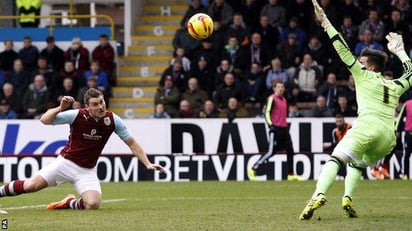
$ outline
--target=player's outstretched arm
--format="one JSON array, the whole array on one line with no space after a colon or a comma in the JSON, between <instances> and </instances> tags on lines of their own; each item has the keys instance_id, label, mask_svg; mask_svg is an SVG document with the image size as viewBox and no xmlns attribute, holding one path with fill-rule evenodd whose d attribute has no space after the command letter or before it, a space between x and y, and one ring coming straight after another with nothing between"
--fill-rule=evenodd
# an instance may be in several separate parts
<instances>
[{"instance_id":1,"label":"player's outstretched arm","mask_svg":"<svg viewBox=\"0 0 412 231\"><path fill-rule=\"evenodd\" d=\"M346 65L349 69L350 68L354 65L357 60L350 51L350 49L343 37L341 35L333 26L330 22L326 15L324 11L318 3L317 0L312 0L313 5L314 7L314 11L316 19L324 29L327 33L329 38L332 40L332 44L341 59Z\"/></svg>"},{"instance_id":2,"label":"player's outstretched arm","mask_svg":"<svg viewBox=\"0 0 412 231\"><path fill-rule=\"evenodd\" d=\"M69 96L65 96L61 99L60 104L60 105L54 108L52 108L48 110L40 117L40 121L44 124L52 124L58 113L59 113L69 108L74 101L75 101L73 97Z\"/></svg>"},{"instance_id":3,"label":"player's outstretched arm","mask_svg":"<svg viewBox=\"0 0 412 231\"><path fill-rule=\"evenodd\" d=\"M165 171L163 167L160 165L156 164L152 164L145 153L142 148L133 137L132 137L125 141L125 142L129 147L134 155L145 165L148 170L157 170L161 172L163 172Z\"/></svg>"}]
</instances>

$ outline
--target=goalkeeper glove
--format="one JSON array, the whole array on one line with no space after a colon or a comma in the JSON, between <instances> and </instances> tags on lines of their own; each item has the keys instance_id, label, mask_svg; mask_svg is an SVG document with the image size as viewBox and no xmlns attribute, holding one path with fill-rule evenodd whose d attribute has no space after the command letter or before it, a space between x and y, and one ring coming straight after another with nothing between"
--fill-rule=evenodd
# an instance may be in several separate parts
<instances>
[{"instance_id":1,"label":"goalkeeper glove","mask_svg":"<svg viewBox=\"0 0 412 231\"><path fill-rule=\"evenodd\" d=\"M392 32L391 32L385 37L388 41L387 47L390 52L397 55L402 51L404 51L404 45L402 37L402 35Z\"/></svg>"},{"instance_id":2,"label":"goalkeeper glove","mask_svg":"<svg viewBox=\"0 0 412 231\"><path fill-rule=\"evenodd\" d=\"M324 28L325 32L327 28L331 26L331 24L324 11L318 3L317 0L312 0L312 1L314 8L316 19L322 24L320 25Z\"/></svg>"},{"instance_id":3,"label":"goalkeeper glove","mask_svg":"<svg viewBox=\"0 0 412 231\"><path fill-rule=\"evenodd\" d=\"M387 47L389 51L397 56L401 61L402 62L409 60L409 58L404 48L404 44L403 42L402 35L395 33L391 32L385 37L388 41Z\"/></svg>"}]
</instances>

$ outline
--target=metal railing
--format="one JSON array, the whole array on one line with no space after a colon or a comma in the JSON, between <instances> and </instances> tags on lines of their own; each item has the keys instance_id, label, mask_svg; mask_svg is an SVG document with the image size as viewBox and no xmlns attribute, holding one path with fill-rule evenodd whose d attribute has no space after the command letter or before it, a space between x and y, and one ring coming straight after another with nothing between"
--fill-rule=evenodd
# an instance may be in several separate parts
<instances>
[{"instance_id":1,"label":"metal railing","mask_svg":"<svg viewBox=\"0 0 412 231\"><path fill-rule=\"evenodd\" d=\"M74 26L71 20L72 19L82 19L101 18L105 19L109 22L111 34L111 40L115 39L114 38L114 34L115 26L114 21L110 16L101 14L96 14L98 15L68 15L66 16L62 15L58 15L38 16L29 16L29 17L37 19L50 19L50 23L49 28L50 34L53 34L55 25L54 24L54 20L51 19L69 19L69 25L68 23L69 28ZM27 17L28 16L7 15L3 15L5 16L0 16L0 21L3 20L17 20L23 17Z\"/></svg>"}]
</instances>

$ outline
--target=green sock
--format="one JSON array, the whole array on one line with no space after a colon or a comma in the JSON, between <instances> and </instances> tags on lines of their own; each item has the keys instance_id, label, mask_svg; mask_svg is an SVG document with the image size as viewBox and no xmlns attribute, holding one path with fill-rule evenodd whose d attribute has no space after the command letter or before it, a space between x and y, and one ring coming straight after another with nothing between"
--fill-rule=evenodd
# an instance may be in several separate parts
<instances>
[{"instance_id":1,"label":"green sock","mask_svg":"<svg viewBox=\"0 0 412 231\"><path fill-rule=\"evenodd\" d=\"M328 161L324 166L321 172L317 183L315 192L311 198L315 198L318 194L325 194L334 182L336 178L337 174L339 170L339 165L334 161Z\"/></svg>"},{"instance_id":2,"label":"green sock","mask_svg":"<svg viewBox=\"0 0 412 231\"><path fill-rule=\"evenodd\" d=\"M345 178L345 191L344 196L349 196L351 199L353 194L360 181L362 173L363 172L359 169L355 168L349 166L347 169L347 174Z\"/></svg>"}]
</instances>

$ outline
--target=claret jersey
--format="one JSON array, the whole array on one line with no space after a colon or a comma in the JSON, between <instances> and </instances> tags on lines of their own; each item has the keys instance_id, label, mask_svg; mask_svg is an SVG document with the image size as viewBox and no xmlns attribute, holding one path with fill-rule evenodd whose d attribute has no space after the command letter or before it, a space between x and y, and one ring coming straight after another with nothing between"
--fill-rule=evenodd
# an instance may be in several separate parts
<instances>
[{"instance_id":1,"label":"claret jersey","mask_svg":"<svg viewBox=\"0 0 412 231\"><path fill-rule=\"evenodd\" d=\"M115 132L124 141L128 140L131 136L124 124L123 120L112 112L106 112L105 116L97 120L91 117L87 109L78 109L74 110L70 110L59 113L53 122L53 124L70 124L70 133L68 142L62 150L60 154L65 158L72 161L81 167L90 168L94 168L104 147L112 133Z\"/></svg>"}]
</instances>

